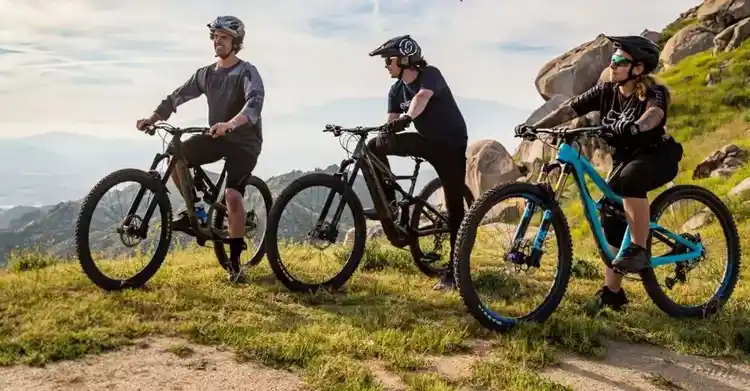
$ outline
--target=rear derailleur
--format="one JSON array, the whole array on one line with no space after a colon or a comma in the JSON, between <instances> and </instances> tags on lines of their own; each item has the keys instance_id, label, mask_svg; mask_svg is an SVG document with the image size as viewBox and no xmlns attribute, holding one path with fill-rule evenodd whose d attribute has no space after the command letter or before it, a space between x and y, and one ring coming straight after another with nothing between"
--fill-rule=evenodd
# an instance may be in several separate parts
<instances>
[{"instance_id":1,"label":"rear derailleur","mask_svg":"<svg viewBox=\"0 0 750 391\"><path fill-rule=\"evenodd\" d=\"M687 279L687 274L701 262L705 253L705 248L704 253L700 256L694 259L687 261L683 261L677 262L673 275L665 278L665 283L668 289L672 290L673 288L678 282L682 284L686 283ZM686 246L679 243L676 243L672 250L663 256L677 255L685 253L689 250ZM691 242L697 244L701 243L700 234L696 234L682 233L681 236Z\"/></svg>"}]
</instances>

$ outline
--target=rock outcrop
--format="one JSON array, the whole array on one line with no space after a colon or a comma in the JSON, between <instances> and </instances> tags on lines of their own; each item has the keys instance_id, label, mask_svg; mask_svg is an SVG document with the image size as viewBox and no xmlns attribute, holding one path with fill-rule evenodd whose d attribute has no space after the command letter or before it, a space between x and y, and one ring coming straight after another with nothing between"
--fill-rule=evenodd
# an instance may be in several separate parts
<instances>
[{"instance_id":1,"label":"rock outcrop","mask_svg":"<svg viewBox=\"0 0 750 391\"><path fill-rule=\"evenodd\" d=\"M726 28L715 37L713 41L714 45L714 54L716 54L737 49L750 35L750 17L743 19L737 23Z\"/></svg>"},{"instance_id":2,"label":"rock outcrop","mask_svg":"<svg viewBox=\"0 0 750 391\"><path fill-rule=\"evenodd\" d=\"M669 68L688 56L712 49L713 53L717 54L724 51L735 50L750 36L750 0L705 0L699 7L690 10L689 14L681 15L679 20L694 20L694 23L689 23L677 32L665 43L660 61L665 68Z\"/></svg>"},{"instance_id":3,"label":"rock outcrop","mask_svg":"<svg viewBox=\"0 0 750 391\"><path fill-rule=\"evenodd\" d=\"M704 0L697 11L697 17L700 24L715 30L722 30L750 16L750 1L746 0Z\"/></svg>"},{"instance_id":4,"label":"rock outcrop","mask_svg":"<svg viewBox=\"0 0 750 391\"><path fill-rule=\"evenodd\" d=\"M742 148L734 144L728 144L713 153L696 166L693 172L692 179L698 179L712 177L729 177L742 166L746 164L750 155L750 151Z\"/></svg>"},{"instance_id":5,"label":"rock outcrop","mask_svg":"<svg viewBox=\"0 0 750 391\"><path fill-rule=\"evenodd\" d=\"M715 32L699 24L695 24L686 27L674 34L665 45L660 56L660 62L664 68L669 68L684 58L712 48L714 44Z\"/></svg>"},{"instance_id":6,"label":"rock outcrop","mask_svg":"<svg viewBox=\"0 0 750 391\"><path fill-rule=\"evenodd\" d=\"M545 100L549 100L554 95L572 96L582 93L596 84L603 69L609 64L610 58L614 50L613 44L606 39L602 33L593 40L578 46L546 63L539 72L535 81L536 89Z\"/></svg>"}]
</instances>

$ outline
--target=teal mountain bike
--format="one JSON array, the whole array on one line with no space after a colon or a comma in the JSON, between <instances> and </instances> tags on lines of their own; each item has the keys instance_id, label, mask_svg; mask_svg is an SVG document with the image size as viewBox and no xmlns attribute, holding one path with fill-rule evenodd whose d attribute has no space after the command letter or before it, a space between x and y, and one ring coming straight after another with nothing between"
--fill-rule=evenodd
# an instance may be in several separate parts
<instances>
[{"instance_id":1,"label":"teal mountain bike","mask_svg":"<svg viewBox=\"0 0 750 391\"><path fill-rule=\"evenodd\" d=\"M608 244L599 219L599 213L612 213L625 221L621 197L617 196L582 153L578 139L584 135L601 136L601 126L571 129L541 129L519 136L532 142L540 134L550 135L558 152L556 158L543 166L536 183L513 182L500 184L487 191L475 201L466 215L458 235L454 260L458 289L471 315L487 328L498 331L510 329L520 322L544 322L558 307L566 291L571 274L573 253L573 245L567 220L560 207L560 198L569 175L573 175L583 207L583 212L595 239L601 259L609 268L616 256ZM737 229L730 210L716 195L703 187L692 185L676 185L663 191L650 204L651 218L648 249L658 241L665 244L670 250L656 257L652 252L651 267L639 273L647 294L660 309L672 317L703 317L716 313L730 298L737 282L740 270L740 245ZM509 263L517 270L540 269L543 252L542 247L552 226L558 246L557 261L558 271L551 279L553 285L540 305L519 317L502 316L481 301L476 288L486 283L483 278L472 279L470 274L471 254L480 226L486 223L482 216L510 197L525 198L518 228L508 230L508 235L512 238L509 250L503 254L493 252L491 258L504 257L494 261ZM669 290L677 283L685 283L689 273L705 259L707 247L699 234L678 234L654 222L674 203L687 198L701 202L713 213L727 243L726 262L721 282L708 301L694 306L685 306L674 302L660 286L655 273L655 268L674 267L674 274L664 279ZM597 202L593 199L585 181L587 175L603 195ZM530 220L536 211L540 211L541 221L536 232L527 233ZM618 254L630 245L629 227L625 231ZM550 171L561 169L554 189L548 179ZM505 297L501 299L513 305L513 299ZM509 291L515 296L520 289L515 288ZM578 150L573 147L574 142L579 144ZM491 288L497 293L498 285Z\"/></svg>"}]
</instances>

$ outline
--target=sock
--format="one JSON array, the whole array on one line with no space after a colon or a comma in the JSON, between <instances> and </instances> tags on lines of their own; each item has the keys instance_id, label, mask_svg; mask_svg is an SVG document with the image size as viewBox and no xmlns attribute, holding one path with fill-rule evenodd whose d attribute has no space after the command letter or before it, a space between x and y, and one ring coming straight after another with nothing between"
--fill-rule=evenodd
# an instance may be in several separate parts
<instances>
[{"instance_id":1,"label":"sock","mask_svg":"<svg viewBox=\"0 0 750 391\"><path fill-rule=\"evenodd\" d=\"M241 252L245 249L245 245L244 238L229 238L230 250L230 260L232 263L236 262L238 263L240 258Z\"/></svg>"}]
</instances>

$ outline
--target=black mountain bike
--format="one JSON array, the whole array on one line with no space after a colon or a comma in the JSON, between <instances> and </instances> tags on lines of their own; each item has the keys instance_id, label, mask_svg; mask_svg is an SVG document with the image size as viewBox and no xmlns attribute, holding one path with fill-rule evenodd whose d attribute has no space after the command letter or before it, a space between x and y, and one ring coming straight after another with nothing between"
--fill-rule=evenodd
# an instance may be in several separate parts
<instances>
[{"instance_id":1,"label":"black mountain bike","mask_svg":"<svg viewBox=\"0 0 750 391\"><path fill-rule=\"evenodd\" d=\"M184 134L206 133L210 128L202 127L178 128L165 123L159 123L146 130L146 134L153 135L160 129L172 135L171 143L174 152L157 153L148 172L139 169L129 168L118 170L107 175L96 184L85 198L80 209L75 232L76 250L82 269L91 281L104 290L116 290L141 287L158 271L168 252L172 239L172 203L169 198L167 185L177 160L172 157L182 157L181 138ZM227 210L222 188L225 184L226 166L222 171L215 185L200 166L194 166L191 174L188 168L183 176L189 180L181 181L182 194L191 194L193 198L183 197L192 230L186 233L194 238L201 247L208 241L214 242L214 252L222 267L227 270L229 266L228 257L224 245L228 236L225 221ZM102 251L106 257L138 257L146 247L156 247L153 255L146 266L131 277L123 279L108 277L94 262L89 234L93 227L96 243L106 246L119 240L131 250L115 253ZM134 200L127 211L122 210L123 218L117 218L108 213L94 214L95 208L109 190L115 190L117 197L134 196ZM272 203L272 195L266 183L252 175L246 184L259 190L266 211L270 210ZM252 208L246 211L245 235L257 231L258 217ZM194 200L198 199L197 192L204 194L201 198L208 207L205 223L200 222L196 212ZM247 267L257 265L266 253L261 240L261 245L243 266ZM155 169L164 158L170 161L163 176ZM117 225L116 236L103 233L103 225ZM159 237L158 244L146 239L150 230ZM147 191L153 194L150 200L140 205ZM135 186L122 187L128 182L136 182ZM154 217L157 205L161 211Z\"/></svg>"},{"instance_id":2,"label":"black mountain bike","mask_svg":"<svg viewBox=\"0 0 750 391\"><path fill-rule=\"evenodd\" d=\"M314 292L321 288L337 289L344 285L358 267L364 254L366 239L366 219L361 202L354 190L358 173L361 169L366 186L379 216L388 216L381 221L383 232L390 243L399 248L409 246L413 260L420 271L431 278L440 275L451 266L450 259L446 259L446 265L441 267L434 264L441 259L440 253L442 241L439 236L449 234L447 213L441 213L425 200L441 187L440 179L436 178L427 183L420 193L414 198L413 194L421 163L425 160L412 156L416 164L412 175L397 176L366 147L366 137L373 132L383 132L386 126L345 128L337 125L326 125L324 132L332 132L336 138L346 133L358 140L350 158L343 160L339 169L335 174L311 173L298 178L282 191L270 211L266 235L266 246L269 263L277 278L289 289L296 292ZM330 189L321 212L313 229L304 235L303 241L318 241L327 246L334 243L341 233L340 228L345 205L351 209L353 218L350 222L354 229L352 251L337 274L323 283L306 283L292 276L280 257L279 243L284 241L284 229L279 223L283 210L297 207L292 198L306 189L318 186ZM384 189L376 179L376 170L384 180L385 185L396 190L403 198L397 202L400 218L394 216L386 200ZM436 250L423 252L418 238L437 234L435 242ZM464 199L468 208L472 205L473 195L465 184ZM404 190L396 181L411 180L409 191ZM421 228L419 223L429 219L430 225ZM338 198L338 202L334 204L334 198Z\"/></svg>"}]
</instances>

